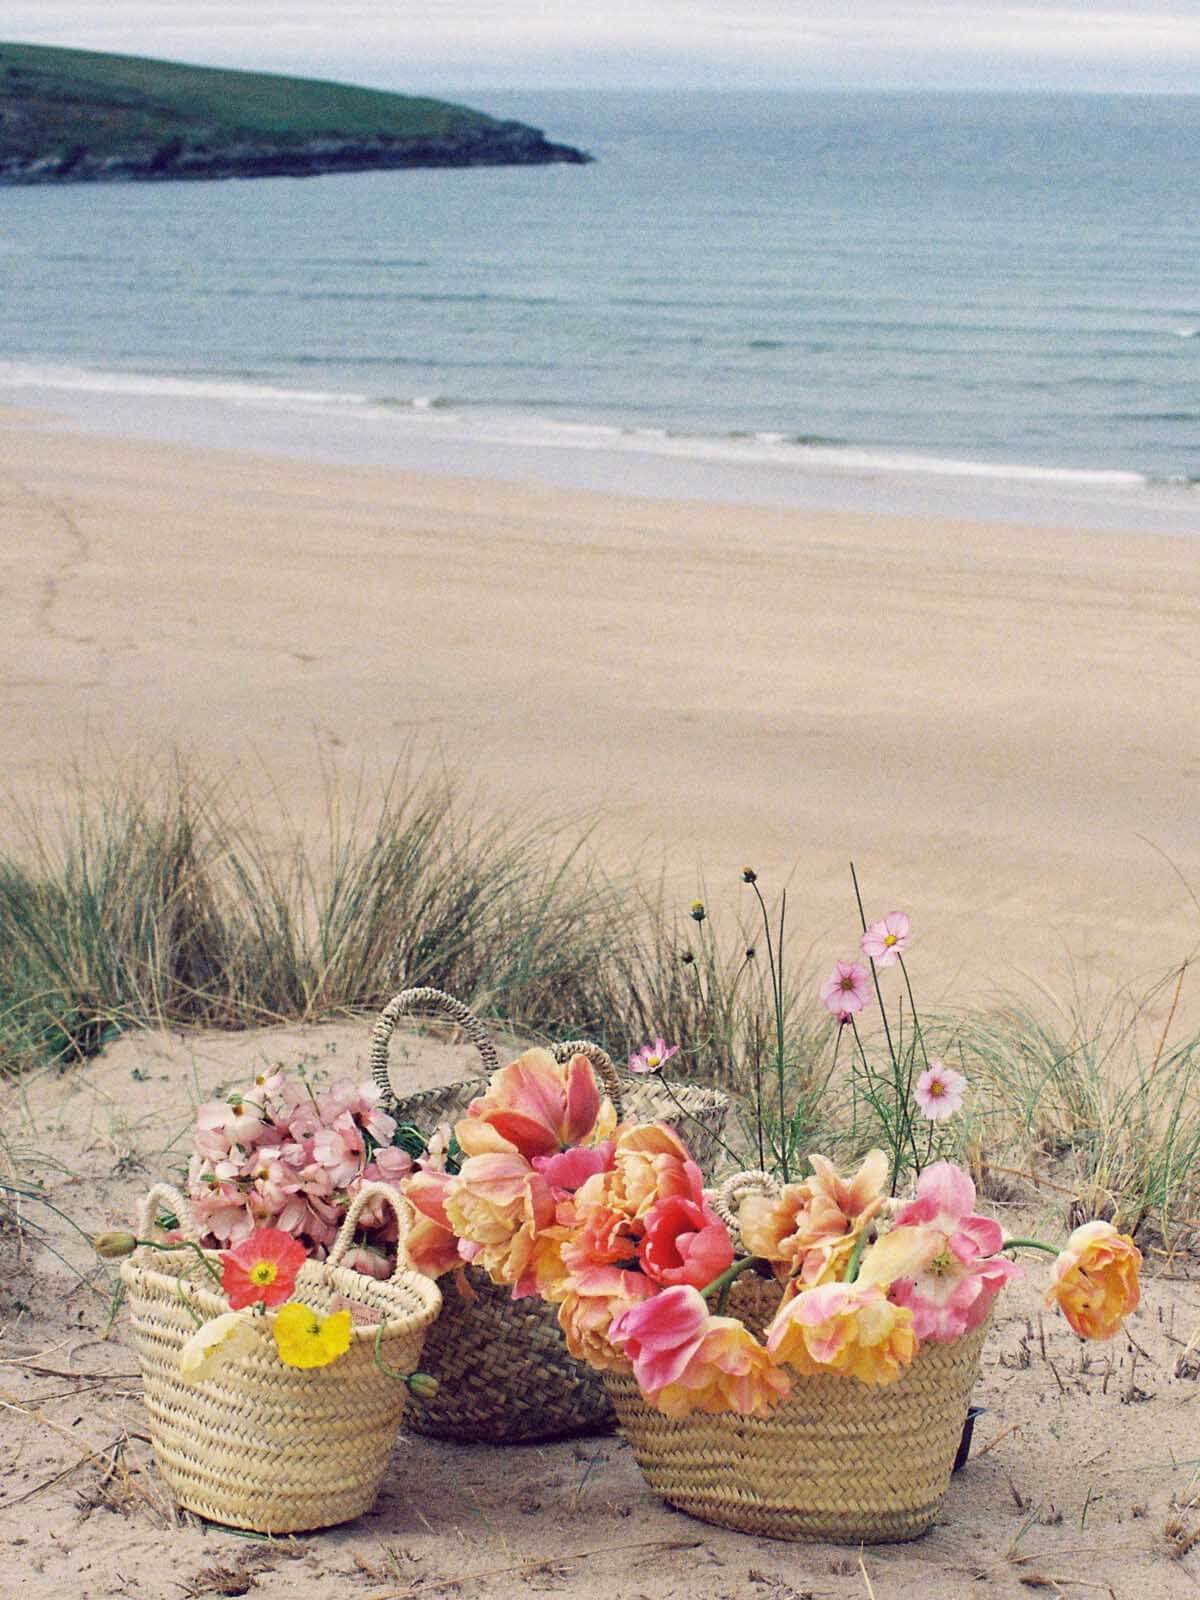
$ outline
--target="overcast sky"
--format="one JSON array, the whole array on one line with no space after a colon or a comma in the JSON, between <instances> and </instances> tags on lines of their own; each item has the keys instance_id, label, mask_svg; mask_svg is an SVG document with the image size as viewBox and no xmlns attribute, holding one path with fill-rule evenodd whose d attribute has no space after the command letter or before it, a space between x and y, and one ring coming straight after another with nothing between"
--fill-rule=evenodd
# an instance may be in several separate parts
<instances>
[{"instance_id":1,"label":"overcast sky","mask_svg":"<svg viewBox=\"0 0 1200 1600\"><path fill-rule=\"evenodd\" d=\"M500 87L968 88L1200 92L1200 0L764 0L3 0L0 33L10 39L150 55L213 64L293 72L410 91Z\"/></svg>"}]
</instances>

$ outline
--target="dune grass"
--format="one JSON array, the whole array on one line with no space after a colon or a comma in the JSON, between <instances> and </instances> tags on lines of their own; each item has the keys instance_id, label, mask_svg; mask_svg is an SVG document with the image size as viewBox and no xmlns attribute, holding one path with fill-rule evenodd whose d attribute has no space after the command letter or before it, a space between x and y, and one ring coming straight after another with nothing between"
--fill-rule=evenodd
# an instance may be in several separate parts
<instances>
[{"instance_id":1,"label":"dune grass","mask_svg":"<svg viewBox=\"0 0 1200 1600\"><path fill-rule=\"evenodd\" d=\"M24 844L0 862L0 1069L14 1075L34 1063L79 1061L124 1030L145 1025L240 1028L378 1009L399 988L423 983L452 991L483 1016L535 1037L593 1037L618 1059L657 1034L682 1045L673 1072L730 1090L748 1164L762 1164L752 1119L745 1115L782 1049L787 1086L783 1116L767 1084L767 1140L797 1168L814 1147L849 1161L882 1139L876 1110L853 1090L845 1046L835 1058L836 1028L815 999L820 972L781 965L782 1030L777 1035L773 980L755 917L721 919L672 905L661 884L607 876L591 858L588 825L489 812L445 772L400 767L380 790L330 785L324 823L314 834L294 824L281 801L253 804L233 785L178 764L101 785L78 782L59 817L14 812ZM1200 1211L1200 1039L1172 1039L1169 1023L1149 1052L1140 1020L1154 995L1059 1007L1017 999L979 1013L923 1017L923 1047L962 1069L972 1088L955 1149L983 1181L1023 1175L1066 1208L1113 1217L1169 1252L1193 1234Z\"/></svg>"}]
</instances>

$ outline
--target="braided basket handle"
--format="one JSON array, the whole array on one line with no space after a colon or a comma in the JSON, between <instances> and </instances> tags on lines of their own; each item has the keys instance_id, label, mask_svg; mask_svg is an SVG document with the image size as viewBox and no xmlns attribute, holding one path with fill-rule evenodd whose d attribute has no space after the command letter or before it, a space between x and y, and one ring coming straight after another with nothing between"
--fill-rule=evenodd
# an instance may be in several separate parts
<instances>
[{"instance_id":1,"label":"braided basket handle","mask_svg":"<svg viewBox=\"0 0 1200 1600\"><path fill-rule=\"evenodd\" d=\"M351 1202L327 1258L327 1266L339 1266L352 1245L354 1235L361 1213L372 1200L380 1199L390 1206L397 1220L398 1231L395 1267L390 1281L395 1282L404 1274L411 1271L405 1246L414 1211L409 1202L387 1183L367 1182L362 1185Z\"/></svg>"},{"instance_id":2,"label":"braided basket handle","mask_svg":"<svg viewBox=\"0 0 1200 1600\"><path fill-rule=\"evenodd\" d=\"M141 1202L137 1217L137 1235L139 1239L149 1239L155 1230L158 1211L164 1207L177 1217L178 1229L182 1236L191 1243L200 1244L200 1238L191 1220L189 1204L183 1195L173 1187L165 1183L158 1183L153 1186Z\"/></svg>"},{"instance_id":3,"label":"braided basket handle","mask_svg":"<svg viewBox=\"0 0 1200 1600\"><path fill-rule=\"evenodd\" d=\"M739 1225L738 1214L741 1202L747 1195L758 1194L772 1199L782 1191L779 1182L773 1175L761 1170L744 1170L729 1175L716 1190L706 1192L709 1203L729 1229L735 1240L739 1235Z\"/></svg>"},{"instance_id":4,"label":"braided basket handle","mask_svg":"<svg viewBox=\"0 0 1200 1600\"><path fill-rule=\"evenodd\" d=\"M553 1047L554 1059L560 1064L568 1063L576 1054L584 1056L602 1082L605 1091L613 1103L619 1121L623 1115L623 1101L621 1088L612 1059L601 1047L590 1041L574 1040L559 1043Z\"/></svg>"},{"instance_id":5,"label":"braided basket handle","mask_svg":"<svg viewBox=\"0 0 1200 1600\"><path fill-rule=\"evenodd\" d=\"M388 1059L389 1045L399 1017L419 1006L435 1006L462 1028L478 1051L489 1074L500 1065L497 1051L484 1025L464 1004L443 991L428 987L418 987L401 991L387 1003L373 1027L369 1055L370 1069L375 1082L389 1103L397 1099L389 1075Z\"/></svg>"}]
</instances>

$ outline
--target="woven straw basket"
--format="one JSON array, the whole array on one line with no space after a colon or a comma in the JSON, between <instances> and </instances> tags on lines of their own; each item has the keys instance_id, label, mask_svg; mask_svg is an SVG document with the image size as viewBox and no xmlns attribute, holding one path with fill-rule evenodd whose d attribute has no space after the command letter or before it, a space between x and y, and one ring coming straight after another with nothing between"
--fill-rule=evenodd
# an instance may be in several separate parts
<instances>
[{"instance_id":1,"label":"woven straw basket","mask_svg":"<svg viewBox=\"0 0 1200 1600\"><path fill-rule=\"evenodd\" d=\"M445 1308L426 1339L425 1365L441 1384L436 1398L409 1413L408 1427L424 1435L462 1441L504 1443L541 1441L612 1430L617 1420L600 1375L568 1355L554 1307L535 1297L514 1302L509 1289L494 1285L481 1270L469 1269L466 1276L473 1298L465 1298L451 1279L444 1280ZM383 1010L373 1030L370 1057L374 1079L391 1102L392 1114L428 1133L440 1122L454 1122L465 1116L469 1103L486 1091L486 1075L396 1098L389 1071L389 1045L399 1017L416 1009L435 1009L457 1024L477 1048L487 1075L502 1064L486 1028L462 1003L434 988L415 988L396 995ZM594 1044L572 1040L553 1049L560 1062L579 1052L588 1057L619 1113L645 1120L684 1121L681 1131L701 1166L715 1158L727 1108L727 1097L714 1091L685 1086L677 1090L683 1112L656 1082L625 1094L608 1056Z\"/></svg>"},{"instance_id":2,"label":"woven straw basket","mask_svg":"<svg viewBox=\"0 0 1200 1600\"><path fill-rule=\"evenodd\" d=\"M266 1533L309 1530L347 1521L370 1508L389 1462L405 1408L406 1386L380 1369L375 1354L399 1374L415 1372L426 1333L442 1305L438 1287L406 1265L402 1246L412 1209L386 1185L368 1184L355 1196L326 1262L306 1262L298 1275L294 1298L322 1311L337 1297L367 1307L377 1315L373 1323L353 1325L349 1350L327 1367L301 1371L280 1360L271 1331L271 1314L253 1319L253 1343L224 1360L208 1378L186 1383L178 1370L181 1347L197 1326L189 1307L205 1321L229 1309L194 1250L166 1254L143 1246L122 1264L153 1444L160 1471L181 1505L215 1522ZM351 1243L361 1208L378 1196L395 1209L399 1224L398 1266L391 1279L380 1283L339 1264ZM151 1238L159 1209L173 1211L187 1235L187 1201L169 1186L159 1185L143 1201L138 1237Z\"/></svg>"},{"instance_id":3,"label":"woven straw basket","mask_svg":"<svg viewBox=\"0 0 1200 1600\"><path fill-rule=\"evenodd\" d=\"M958 1451L987 1328L986 1324L952 1344L924 1344L906 1373L892 1384L871 1387L851 1377L794 1375L791 1397L759 1416L693 1413L684 1419L669 1418L645 1402L631 1373L606 1373L605 1380L625 1436L650 1488L671 1504L697 1518L748 1533L783 1539L857 1544L912 1540L927 1532L941 1507ZM759 1332L764 1319L736 1293L731 1298L731 1310Z\"/></svg>"}]
</instances>

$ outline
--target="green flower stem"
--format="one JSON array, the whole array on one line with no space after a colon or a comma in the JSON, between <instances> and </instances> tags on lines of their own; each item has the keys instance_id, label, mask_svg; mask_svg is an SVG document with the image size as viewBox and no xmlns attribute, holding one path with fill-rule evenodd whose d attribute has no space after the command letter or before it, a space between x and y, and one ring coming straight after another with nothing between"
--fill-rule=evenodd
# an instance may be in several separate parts
<instances>
[{"instance_id":1,"label":"green flower stem","mask_svg":"<svg viewBox=\"0 0 1200 1600\"><path fill-rule=\"evenodd\" d=\"M742 1158L718 1135L714 1135L701 1120L683 1104L670 1081L659 1072L659 1081L683 1116L698 1126L707 1136L715 1138L720 1148L735 1164L739 1164Z\"/></svg>"},{"instance_id":2,"label":"green flower stem","mask_svg":"<svg viewBox=\"0 0 1200 1600\"><path fill-rule=\"evenodd\" d=\"M1056 1256L1061 1253L1061 1248L1035 1239L1017 1238L1006 1240L1001 1247L1002 1251L1019 1248L1037 1249Z\"/></svg>"},{"instance_id":3,"label":"green flower stem","mask_svg":"<svg viewBox=\"0 0 1200 1600\"><path fill-rule=\"evenodd\" d=\"M763 1257L751 1256L735 1261L732 1265L699 1292L706 1299L719 1292L717 1311L718 1316L723 1313L726 1305L730 1288L736 1279L747 1271L763 1264Z\"/></svg>"},{"instance_id":4,"label":"green flower stem","mask_svg":"<svg viewBox=\"0 0 1200 1600\"><path fill-rule=\"evenodd\" d=\"M374 1363L378 1370L390 1379L403 1383L410 1392L420 1398L426 1398L430 1396L418 1394L418 1387L435 1387L434 1382L427 1374L417 1373L407 1374L391 1366L384 1358L382 1352L382 1338L387 1325L385 1321L381 1321L376 1332L373 1348ZM410 1380L423 1379L423 1385L414 1386Z\"/></svg>"},{"instance_id":5,"label":"green flower stem","mask_svg":"<svg viewBox=\"0 0 1200 1600\"><path fill-rule=\"evenodd\" d=\"M902 1089L901 1068L892 1037L874 958L867 956L878 1001L889 1055L892 1063L893 1083L902 1133L892 1132L893 1166L891 1181L891 1189L894 1196L898 1185L901 1167L901 1147L907 1141L911 1146L915 1165L920 1168L920 1160L912 1117L911 1092L911 1060L907 1082ZM850 870L863 933L867 932L867 920L854 864L850 862Z\"/></svg>"},{"instance_id":6,"label":"green flower stem","mask_svg":"<svg viewBox=\"0 0 1200 1600\"><path fill-rule=\"evenodd\" d=\"M786 889L781 898L779 933L779 957L777 962L768 909L758 884L755 880L751 885L760 906L766 940L776 1026L776 1061L779 1107L782 1177L785 1184L790 1180L789 1165L784 1130L786 1123L785 1092L785 1059L782 963L786 909ZM761 1143L762 1116L760 1091L757 1112Z\"/></svg>"},{"instance_id":7,"label":"green flower stem","mask_svg":"<svg viewBox=\"0 0 1200 1600\"><path fill-rule=\"evenodd\" d=\"M218 1287L224 1292L223 1278L200 1245L190 1240L168 1243L158 1241L138 1239L137 1246L167 1252L189 1248L195 1252L205 1269L214 1280Z\"/></svg>"},{"instance_id":8,"label":"green flower stem","mask_svg":"<svg viewBox=\"0 0 1200 1600\"><path fill-rule=\"evenodd\" d=\"M869 1225L864 1227L857 1240L848 1263L844 1281L851 1284L857 1280L862 1256L870 1240L872 1229Z\"/></svg>"}]
</instances>

